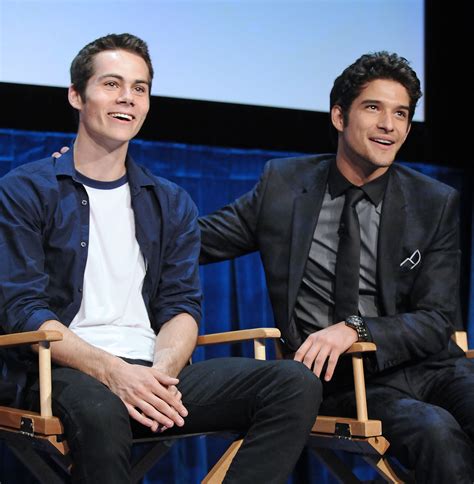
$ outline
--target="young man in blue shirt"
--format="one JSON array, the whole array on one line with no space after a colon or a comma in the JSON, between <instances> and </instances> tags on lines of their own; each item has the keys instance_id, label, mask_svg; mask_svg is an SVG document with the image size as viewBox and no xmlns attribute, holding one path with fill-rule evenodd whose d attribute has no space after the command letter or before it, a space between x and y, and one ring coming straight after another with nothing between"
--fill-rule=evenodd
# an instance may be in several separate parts
<instances>
[{"instance_id":1,"label":"young man in blue shirt","mask_svg":"<svg viewBox=\"0 0 474 484\"><path fill-rule=\"evenodd\" d=\"M132 437L162 432L196 432L206 430L233 429L246 433L245 440L226 476L226 482L284 482L296 462L317 413L321 395L321 383L303 364L293 361L273 362L228 358L187 365L196 343L201 312L201 293L198 276L200 241L196 207L185 190L135 164L128 154L128 142L138 133L147 115L153 70L146 44L134 36L112 34L89 43L78 54L72 63L69 102L79 113L79 127L73 149L59 159L50 158L18 167L0 180L0 244L3 250L0 265L1 330L5 333L43 329L61 331L64 340L52 344L53 370L53 412L62 420L73 460L72 477L75 482L128 483ZM33 350L5 350L3 377L17 384L30 407L38 406L38 383Z\"/></svg>"}]
</instances>

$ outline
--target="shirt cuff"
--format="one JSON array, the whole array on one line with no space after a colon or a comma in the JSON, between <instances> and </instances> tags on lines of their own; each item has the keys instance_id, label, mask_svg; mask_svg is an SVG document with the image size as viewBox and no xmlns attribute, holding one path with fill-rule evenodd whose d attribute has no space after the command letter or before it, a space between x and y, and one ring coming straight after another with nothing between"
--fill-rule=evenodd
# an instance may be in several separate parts
<instances>
[{"instance_id":1,"label":"shirt cuff","mask_svg":"<svg viewBox=\"0 0 474 484\"><path fill-rule=\"evenodd\" d=\"M28 318L24 326L24 331L34 331L38 330L41 325L46 321L51 320L59 320L58 316L53 312L48 309L40 309L33 312Z\"/></svg>"}]
</instances>

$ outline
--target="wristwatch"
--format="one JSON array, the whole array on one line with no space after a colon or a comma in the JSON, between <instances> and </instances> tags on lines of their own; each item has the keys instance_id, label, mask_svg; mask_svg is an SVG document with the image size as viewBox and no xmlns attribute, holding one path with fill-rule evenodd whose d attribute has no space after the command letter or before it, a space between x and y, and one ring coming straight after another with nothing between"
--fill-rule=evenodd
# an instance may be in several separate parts
<instances>
[{"instance_id":1,"label":"wristwatch","mask_svg":"<svg viewBox=\"0 0 474 484\"><path fill-rule=\"evenodd\" d=\"M350 315L345 320L345 324L353 329L357 332L359 342L366 342L369 340L369 336L367 328L365 322L361 316L355 315Z\"/></svg>"}]
</instances>

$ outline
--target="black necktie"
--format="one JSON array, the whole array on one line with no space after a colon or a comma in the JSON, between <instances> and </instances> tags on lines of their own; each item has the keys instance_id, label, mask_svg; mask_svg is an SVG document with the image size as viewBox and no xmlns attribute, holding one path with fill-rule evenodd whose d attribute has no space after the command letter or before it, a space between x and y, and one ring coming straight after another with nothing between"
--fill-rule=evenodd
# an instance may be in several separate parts
<instances>
[{"instance_id":1,"label":"black necktie","mask_svg":"<svg viewBox=\"0 0 474 484\"><path fill-rule=\"evenodd\" d=\"M360 264L360 230L358 217L355 206L364 196L364 192L358 187L353 186L346 190L344 207L341 216L339 230L339 242L337 254L335 280L335 323L345 320L349 316L358 314Z\"/></svg>"}]
</instances>

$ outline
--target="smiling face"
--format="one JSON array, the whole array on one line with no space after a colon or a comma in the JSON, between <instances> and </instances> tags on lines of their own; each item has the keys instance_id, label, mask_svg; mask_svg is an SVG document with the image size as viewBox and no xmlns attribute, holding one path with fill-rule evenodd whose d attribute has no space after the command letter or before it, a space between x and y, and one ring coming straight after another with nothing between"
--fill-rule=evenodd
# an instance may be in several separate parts
<instances>
[{"instance_id":1,"label":"smiling face","mask_svg":"<svg viewBox=\"0 0 474 484\"><path fill-rule=\"evenodd\" d=\"M344 118L340 105L335 105L331 111L331 120L338 133L337 165L342 173L355 184L354 176L365 182L375 178L385 173L394 160L397 153L403 144L410 130L409 113L409 94L403 85L395 81L386 79L378 79L368 83L354 100Z\"/></svg>"},{"instance_id":2,"label":"smiling face","mask_svg":"<svg viewBox=\"0 0 474 484\"><path fill-rule=\"evenodd\" d=\"M94 72L87 83L84 100L72 85L69 89L69 100L71 105L79 111L79 125L78 136L108 149L115 149L129 142L139 131L145 119L149 109L149 94L150 76L148 68L144 60L138 55L122 50L105 50L94 56Z\"/></svg>"}]
</instances>

